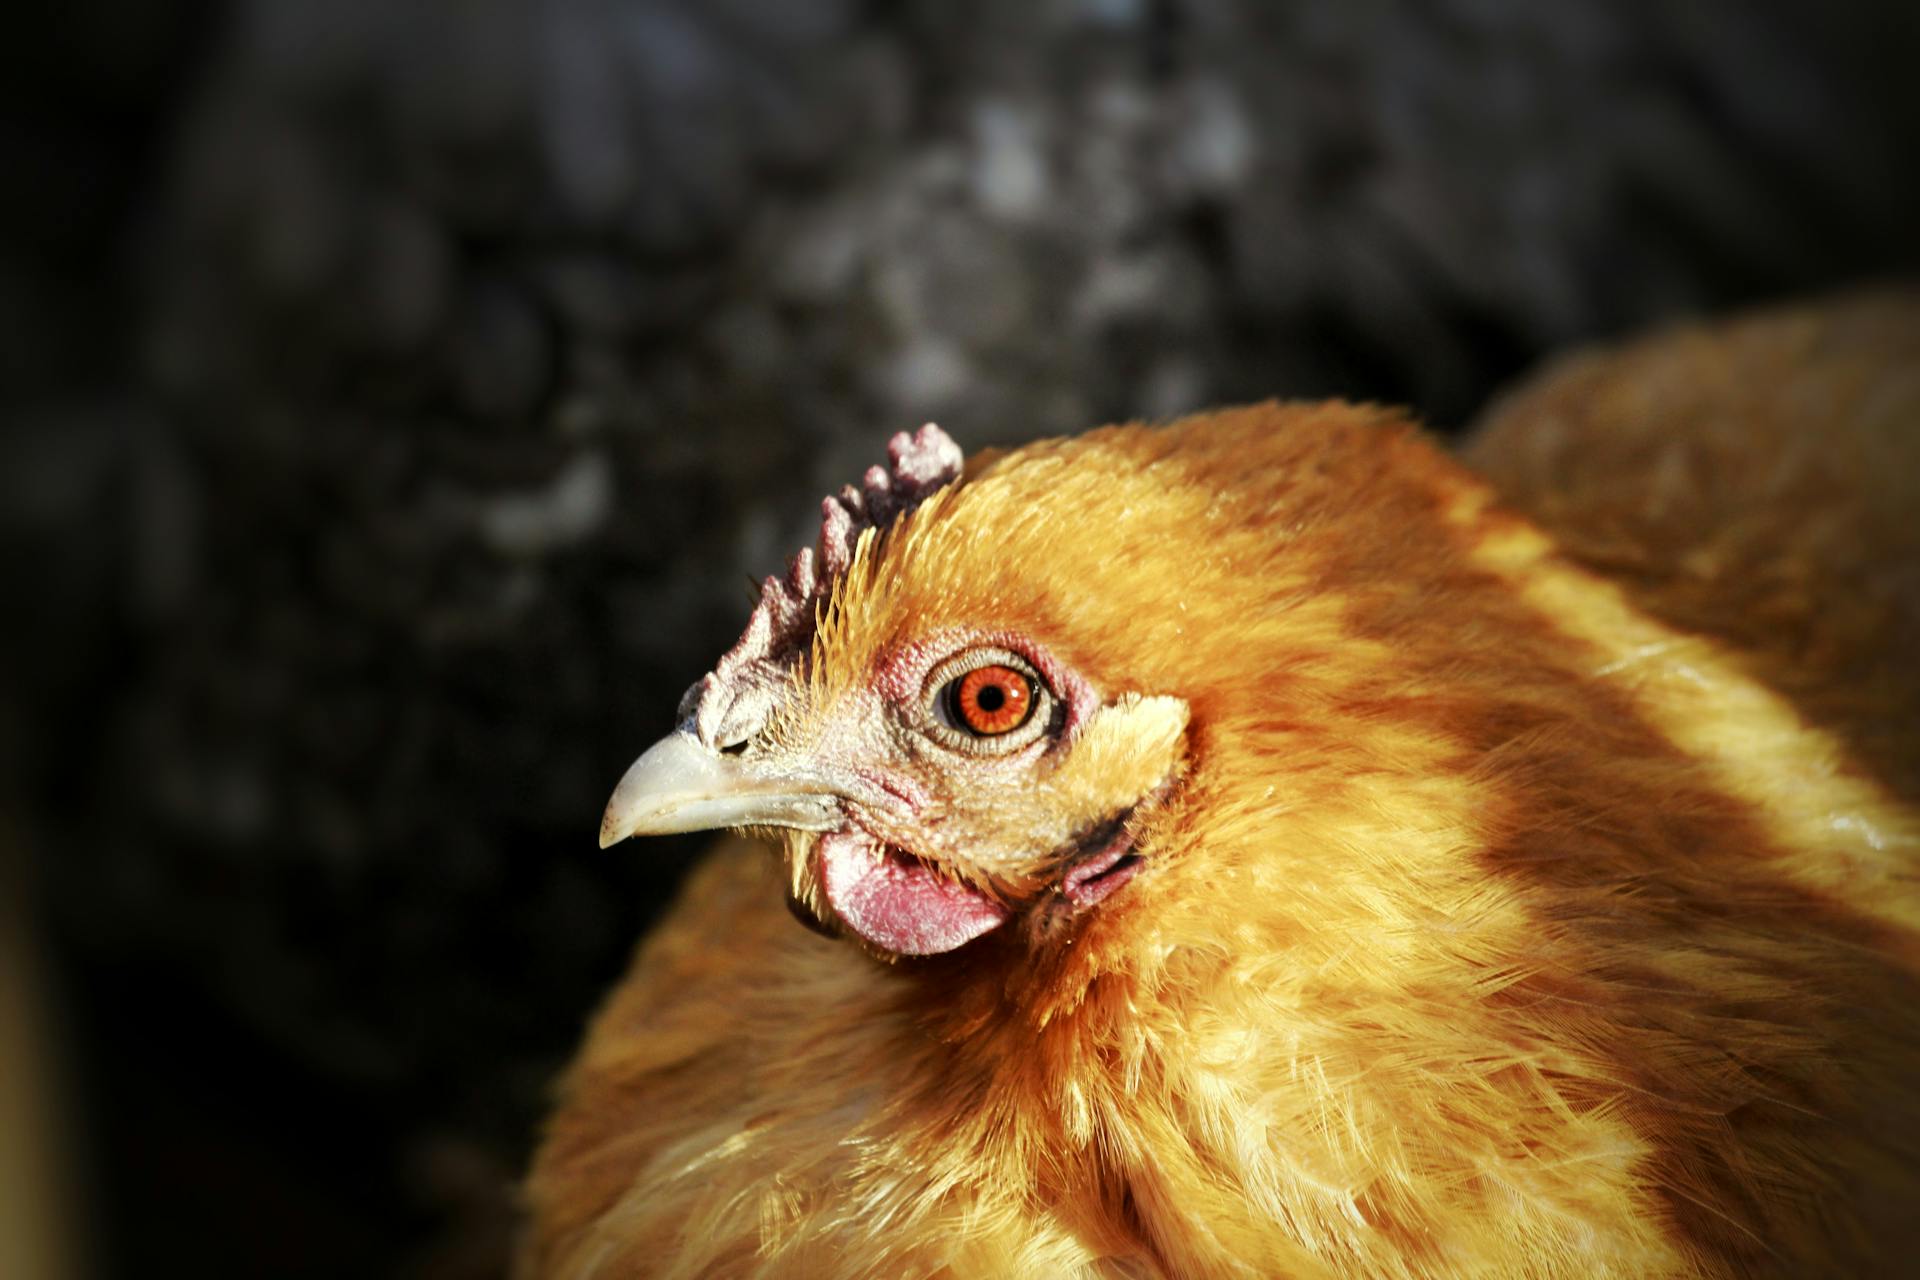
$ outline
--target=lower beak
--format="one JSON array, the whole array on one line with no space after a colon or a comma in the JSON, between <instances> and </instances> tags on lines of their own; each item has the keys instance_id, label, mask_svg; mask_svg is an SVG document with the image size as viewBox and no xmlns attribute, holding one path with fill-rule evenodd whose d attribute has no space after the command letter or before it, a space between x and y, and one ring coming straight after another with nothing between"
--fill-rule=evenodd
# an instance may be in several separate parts
<instances>
[{"instance_id":1,"label":"lower beak","mask_svg":"<svg viewBox=\"0 0 1920 1280\"><path fill-rule=\"evenodd\" d=\"M819 782L762 762L715 752L688 733L675 733L652 746L631 765L617 786L604 813L599 837L602 849L630 836L770 825L812 831L835 830L842 822L838 793Z\"/></svg>"}]
</instances>

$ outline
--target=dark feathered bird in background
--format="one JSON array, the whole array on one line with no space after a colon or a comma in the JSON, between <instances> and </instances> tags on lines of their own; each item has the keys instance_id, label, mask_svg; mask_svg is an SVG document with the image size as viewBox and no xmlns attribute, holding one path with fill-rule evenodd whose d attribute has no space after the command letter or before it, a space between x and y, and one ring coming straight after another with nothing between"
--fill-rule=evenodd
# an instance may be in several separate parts
<instances>
[{"instance_id":1,"label":"dark feathered bird in background","mask_svg":"<svg viewBox=\"0 0 1920 1280\"><path fill-rule=\"evenodd\" d=\"M1920 388L1920 299L1892 294L1758 317L1572 359L1503 403L1458 460L1381 408L1275 403L1049 441L967 460L933 428L893 442L892 464L826 504L821 546L768 585L743 641L687 696L679 729L636 761L605 814L604 843L637 833L732 827L774 843L726 842L697 874L592 1028L533 1169L525 1273L542 1276L1129 1277L1902 1275L1920 1258Z\"/></svg>"}]
</instances>

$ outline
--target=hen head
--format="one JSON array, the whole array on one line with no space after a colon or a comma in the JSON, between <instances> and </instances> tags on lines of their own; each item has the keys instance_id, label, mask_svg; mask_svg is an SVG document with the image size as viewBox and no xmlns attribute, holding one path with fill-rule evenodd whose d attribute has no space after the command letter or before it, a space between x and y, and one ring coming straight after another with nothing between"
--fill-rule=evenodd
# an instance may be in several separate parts
<instances>
[{"instance_id":1,"label":"hen head","mask_svg":"<svg viewBox=\"0 0 1920 1280\"><path fill-rule=\"evenodd\" d=\"M1130 909L1129 884L1193 841L1193 792L1232 789L1230 751L1214 751L1211 772L1195 773L1234 722L1273 716L1263 705L1275 651L1309 654L1339 640L1324 611L1308 606L1310 553L1278 563L1275 550L1310 548L1334 496L1369 487L1354 465L1408 432L1382 412L1336 405L1289 409L1268 405L1159 428L1119 427L962 461L959 449L933 425L891 441L891 463L825 503L820 546L797 554L784 578L769 578L743 639L683 700L678 728L632 764L605 811L602 846L633 835L730 827L770 837L784 850L795 914L889 958L953 951L992 931L1035 948L1073 942L1095 919ZM1274 610L1265 602L1292 595L1295 607Z\"/></svg>"}]
</instances>

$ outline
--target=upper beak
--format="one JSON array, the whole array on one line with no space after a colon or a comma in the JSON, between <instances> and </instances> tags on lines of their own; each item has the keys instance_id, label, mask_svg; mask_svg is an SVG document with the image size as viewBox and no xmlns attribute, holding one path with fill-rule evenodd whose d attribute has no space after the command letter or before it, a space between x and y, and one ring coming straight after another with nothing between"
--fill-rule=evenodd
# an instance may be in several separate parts
<instances>
[{"instance_id":1,"label":"upper beak","mask_svg":"<svg viewBox=\"0 0 1920 1280\"><path fill-rule=\"evenodd\" d=\"M689 733L676 732L652 746L631 765L617 786L604 813L599 837L602 849L630 836L753 826L775 826L816 831L832 830L842 823L838 793L820 782L762 762L714 752Z\"/></svg>"}]
</instances>

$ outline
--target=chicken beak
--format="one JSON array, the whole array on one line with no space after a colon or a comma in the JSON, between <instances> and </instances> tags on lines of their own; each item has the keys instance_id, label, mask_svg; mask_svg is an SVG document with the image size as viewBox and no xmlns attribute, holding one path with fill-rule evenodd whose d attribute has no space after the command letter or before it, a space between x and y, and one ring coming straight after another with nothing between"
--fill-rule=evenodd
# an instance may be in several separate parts
<instances>
[{"instance_id":1,"label":"chicken beak","mask_svg":"<svg viewBox=\"0 0 1920 1280\"><path fill-rule=\"evenodd\" d=\"M834 830L842 823L837 793L818 781L761 761L715 752L690 734L678 731L652 746L630 766L618 784L603 815L599 843L603 849L630 836L770 825L812 831Z\"/></svg>"}]
</instances>

